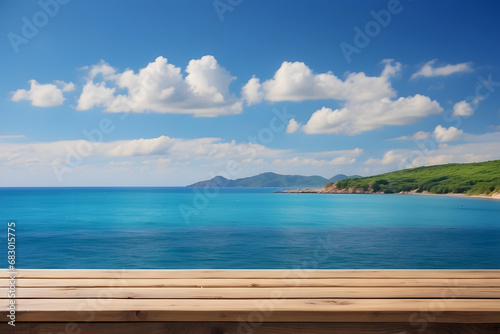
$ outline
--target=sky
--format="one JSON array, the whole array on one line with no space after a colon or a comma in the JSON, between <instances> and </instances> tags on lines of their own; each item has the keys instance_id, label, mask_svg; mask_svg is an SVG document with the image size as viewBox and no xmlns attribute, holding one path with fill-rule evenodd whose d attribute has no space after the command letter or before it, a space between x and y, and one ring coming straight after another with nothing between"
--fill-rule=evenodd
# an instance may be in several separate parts
<instances>
[{"instance_id":1,"label":"sky","mask_svg":"<svg viewBox=\"0 0 500 334\"><path fill-rule=\"evenodd\" d=\"M498 42L500 2L400 0L379 1L215 0L141 1L51 0L29 1L0 0L0 186L182 186L219 175L234 179L269 172L330 177L340 173L366 176L406 168L455 162L473 162L500 159L500 46Z\"/></svg>"}]
</instances>

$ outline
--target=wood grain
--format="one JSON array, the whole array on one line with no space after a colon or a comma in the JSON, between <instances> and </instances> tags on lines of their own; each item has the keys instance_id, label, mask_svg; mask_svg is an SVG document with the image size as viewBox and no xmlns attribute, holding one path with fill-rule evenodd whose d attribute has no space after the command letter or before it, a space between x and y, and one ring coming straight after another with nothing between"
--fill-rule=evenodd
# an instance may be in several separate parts
<instances>
[{"instance_id":1,"label":"wood grain","mask_svg":"<svg viewBox=\"0 0 500 334\"><path fill-rule=\"evenodd\" d=\"M398 334L498 334L500 330L500 324L453 324L433 323L412 325L407 323L264 323L260 324L256 323L218 322L138 322L136 323L77 323L73 324L57 323L18 323L14 333L13 328L5 324L0 324L0 334L15 333L32 334L76 333L83 334L107 334L111 333L130 334L140 333L159 334L273 334Z\"/></svg>"},{"instance_id":2,"label":"wood grain","mask_svg":"<svg viewBox=\"0 0 500 334\"><path fill-rule=\"evenodd\" d=\"M358 270L309 270L305 269L287 270L110 270L66 269L49 269L45 270L33 269L17 269L17 278L125 278L193 278L197 279L202 278L206 279L217 278L225 279L234 278L286 278L290 279L299 278L418 278L500 278L500 270L401 270L397 269L381 270L362 269ZM9 272L5 269L0 269L0 278L7 278Z\"/></svg>"},{"instance_id":3,"label":"wood grain","mask_svg":"<svg viewBox=\"0 0 500 334\"><path fill-rule=\"evenodd\" d=\"M441 298L445 297L466 298L500 299L500 288L496 287L411 287L300 287L258 288L254 287L248 288L227 288L211 287L207 288L139 287L112 287L108 288L84 287L60 287L54 288L50 287L36 288L18 288L17 298L26 299L90 299L95 298L132 299L256 299L271 298L290 299L339 298L376 298L380 299L423 298ZM8 288L0 288L0 299L7 299Z\"/></svg>"},{"instance_id":4,"label":"wood grain","mask_svg":"<svg viewBox=\"0 0 500 334\"><path fill-rule=\"evenodd\" d=\"M92 279L39 279L35 278L31 279L18 279L16 283L18 287L116 287L120 286L137 287L343 287L461 287L500 287L500 276L499 278L477 279L459 279L425 278L394 279L390 278L354 278L350 279L324 278L311 279L307 278L279 279L269 279L265 278L259 279L168 279ZM0 281L0 287L5 288L9 286L9 282L6 278Z\"/></svg>"},{"instance_id":5,"label":"wood grain","mask_svg":"<svg viewBox=\"0 0 500 334\"><path fill-rule=\"evenodd\" d=\"M497 332L498 327L478 324L500 324L500 270L316 270L298 271L276 270L41 270L18 270L16 284L16 318L18 325L16 332L27 331L31 333L56 332L57 324L34 324L38 322L64 323L76 322L93 333L105 333L109 322L119 326L109 332L174 332L179 325L187 333L232 333L235 323L258 322L261 326L257 329L252 329L252 333L299 333L302 329L311 333L349 333L371 333L409 332L413 325L433 325L437 333ZM7 321L8 292L10 283L5 269L0 272L0 312L1 322ZM145 331L133 326L127 328L127 323L147 323L151 330ZM379 324L367 328L363 323Z\"/></svg>"}]
</instances>

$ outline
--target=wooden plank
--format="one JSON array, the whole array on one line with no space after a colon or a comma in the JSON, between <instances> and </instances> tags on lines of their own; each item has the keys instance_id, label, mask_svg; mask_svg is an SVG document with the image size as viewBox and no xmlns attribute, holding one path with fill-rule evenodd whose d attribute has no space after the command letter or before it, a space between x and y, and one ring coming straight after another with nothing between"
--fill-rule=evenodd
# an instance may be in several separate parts
<instances>
[{"instance_id":1,"label":"wooden plank","mask_svg":"<svg viewBox=\"0 0 500 334\"><path fill-rule=\"evenodd\" d=\"M396 322L423 319L427 316L438 322L473 323L500 322L500 304L498 300L484 299L322 299L293 299L281 300L255 299L250 304L247 300L167 299L115 299L97 300L63 299L22 299L17 302L16 320L21 321L219 321L238 321L250 316L259 317L259 321L276 322L304 321L311 322ZM7 300L0 300L1 317L6 318Z\"/></svg>"},{"instance_id":2,"label":"wooden plank","mask_svg":"<svg viewBox=\"0 0 500 334\"><path fill-rule=\"evenodd\" d=\"M222 279L235 278L241 279L270 278L380 278L479 278L485 279L490 278L500 278L500 270L308 270L304 269L290 270L98 270L76 269L61 270L53 269L17 269L16 278L121 278L146 278L150 279L161 278L200 278L207 279L218 278ZM5 269L0 269L0 278L7 278L9 272Z\"/></svg>"},{"instance_id":3,"label":"wooden plank","mask_svg":"<svg viewBox=\"0 0 500 334\"><path fill-rule=\"evenodd\" d=\"M102 298L125 299L244 299L281 298L285 299L340 298L378 298L382 299L393 298L399 299L404 298L469 298L500 299L500 288L474 287L454 287L450 288L438 287L299 287L263 288L176 288L126 287L114 287L112 288L20 288L16 293L16 298L21 299L29 298L54 299ZM7 299L7 288L0 288L0 299Z\"/></svg>"},{"instance_id":4,"label":"wooden plank","mask_svg":"<svg viewBox=\"0 0 500 334\"><path fill-rule=\"evenodd\" d=\"M20 312L16 314L16 322L119 322L146 322L169 321L187 321L191 322L210 321L237 321L241 319L255 319L249 317L260 316L251 312L231 311L188 311L111 311L91 312L80 311L48 312L50 311ZM264 317L264 322L280 322L284 323L295 322L309 322L313 323L330 322L350 322L354 323L373 322L408 322L414 315L419 322L425 322L426 315L420 315L415 312L394 311L382 312L349 312L345 311L333 312L320 311L316 312L293 312L275 311L268 317ZM475 312L465 311L446 311L428 315L431 320L428 322L443 323L500 323L498 312L487 312L479 311ZM248 320L252 322L261 320Z\"/></svg>"},{"instance_id":5,"label":"wooden plank","mask_svg":"<svg viewBox=\"0 0 500 334\"><path fill-rule=\"evenodd\" d=\"M372 334L405 333L409 334L426 333L435 333L460 334L469 333L496 334L500 332L500 324L458 324L436 323L419 323L415 324L403 323L268 323L234 322L139 322L136 323L76 323L72 324L60 323L17 323L15 333L10 325L0 323L0 334L14 333L33 334L71 333L88 334L107 334L111 333L130 334L142 333L155 334L176 334L180 333L199 334L222 334L226 333L251 334L313 334Z\"/></svg>"},{"instance_id":6,"label":"wooden plank","mask_svg":"<svg viewBox=\"0 0 500 334\"><path fill-rule=\"evenodd\" d=\"M325 279L319 278L315 279L301 278L294 279L18 279L16 283L18 287L117 287L121 286L136 287L291 287L295 286L324 287L378 287L401 287L406 286L425 287L500 287L500 279L443 279L439 278L435 279L429 278L405 279L380 279L376 278L370 279L361 278L355 279ZM0 280L0 287L4 288L10 286L7 278Z\"/></svg>"},{"instance_id":7,"label":"wooden plank","mask_svg":"<svg viewBox=\"0 0 500 334\"><path fill-rule=\"evenodd\" d=\"M250 302L246 300L186 299L105 299L98 300L61 299L21 299L18 304L18 311L44 310L57 311L64 311L73 309L90 310L96 311L95 306L102 305L106 310L117 311L126 311L140 309L146 311L213 310L220 311L229 310L252 311L258 309L258 305L269 300L265 299L255 299ZM492 299L312 299L308 300L302 299L292 299L282 300L278 299L273 301L276 310L291 311L345 311L368 312L375 309L382 312L387 311L414 311L431 309L439 306L440 310L455 311L483 311L500 312L500 304L498 300ZM8 301L2 300L0 305L7 307Z\"/></svg>"},{"instance_id":8,"label":"wooden plank","mask_svg":"<svg viewBox=\"0 0 500 334\"><path fill-rule=\"evenodd\" d=\"M152 271L148 270L128 271L98 270L23 270L18 273L16 299L18 323L33 321L52 322L91 322L221 321L225 323L257 316L259 322L357 322L403 322L411 324L416 322L471 323L500 323L500 270L441 271L383 270L340 270L299 271L302 276L288 276L290 272L279 270L264 271L260 270L217 271L211 270L189 271ZM7 295L9 280L4 278L0 280L0 316L6 321L8 300ZM203 331L209 327L200 327Z\"/></svg>"}]
</instances>

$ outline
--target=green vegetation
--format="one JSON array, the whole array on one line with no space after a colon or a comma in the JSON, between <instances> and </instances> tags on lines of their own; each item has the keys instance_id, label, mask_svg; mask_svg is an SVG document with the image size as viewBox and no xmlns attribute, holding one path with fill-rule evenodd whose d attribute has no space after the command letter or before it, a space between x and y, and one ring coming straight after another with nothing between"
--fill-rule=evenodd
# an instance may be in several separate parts
<instances>
[{"instance_id":1,"label":"green vegetation","mask_svg":"<svg viewBox=\"0 0 500 334\"><path fill-rule=\"evenodd\" d=\"M337 182L336 187L340 189L347 189L351 188L369 191L371 186L374 192L394 193L414 191L421 192L425 191L436 194L457 193L463 193L469 195L491 194L500 191L500 160L484 162L461 164L453 163L455 164L438 165L408 169L367 177L345 179ZM326 187L332 186L334 183L328 183Z\"/></svg>"}]
</instances>

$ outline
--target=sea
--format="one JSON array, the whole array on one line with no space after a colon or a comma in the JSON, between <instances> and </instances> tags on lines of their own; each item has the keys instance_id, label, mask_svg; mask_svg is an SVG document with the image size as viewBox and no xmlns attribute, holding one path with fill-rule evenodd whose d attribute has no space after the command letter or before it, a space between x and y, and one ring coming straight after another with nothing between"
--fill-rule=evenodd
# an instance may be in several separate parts
<instances>
[{"instance_id":1,"label":"sea","mask_svg":"<svg viewBox=\"0 0 500 334\"><path fill-rule=\"evenodd\" d=\"M277 188L232 188L206 189L178 187L154 188L100 188L0 188L0 267L8 268L7 237L9 223L15 222L12 232L15 240L16 268L93 269L375 269L500 269L500 200L452 196L371 194L304 194L276 193Z\"/></svg>"}]
</instances>

